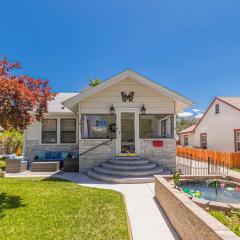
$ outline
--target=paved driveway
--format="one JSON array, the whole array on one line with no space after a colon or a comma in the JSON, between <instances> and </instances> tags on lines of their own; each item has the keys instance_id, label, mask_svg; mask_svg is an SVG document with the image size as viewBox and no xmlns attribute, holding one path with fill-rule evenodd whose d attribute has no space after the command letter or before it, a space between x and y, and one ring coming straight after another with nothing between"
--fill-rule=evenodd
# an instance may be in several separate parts
<instances>
[{"instance_id":1,"label":"paved driveway","mask_svg":"<svg viewBox=\"0 0 240 240\"><path fill-rule=\"evenodd\" d=\"M180 239L169 223L163 211L157 203L154 198L154 183L144 184L110 184L97 181L93 180L89 178L85 175L74 173L65 173L62 175L56 175L56 177L72 181L81 185L89 187L93 187L106 189L110 189L118 191L124 194L126 202L128 214L132 231L133 240L169 240Z\"/></svg>"}]
</instances>

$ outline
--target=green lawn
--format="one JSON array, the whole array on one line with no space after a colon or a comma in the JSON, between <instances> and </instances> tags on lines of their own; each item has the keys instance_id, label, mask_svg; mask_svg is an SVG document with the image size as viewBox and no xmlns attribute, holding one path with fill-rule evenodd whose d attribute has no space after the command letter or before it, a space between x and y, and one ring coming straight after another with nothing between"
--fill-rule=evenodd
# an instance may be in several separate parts
<instances>
[{"instance_id":1,"label":"green lawn","mask_svg":"<svg viewBox=\"0 0 240 240\"><path fill-rule=\"evenodd\" d=\"M239 210L234 213L226 213L219 211L214 211L210 212L210 214L226 226L237 235L240 236L240 210Z\"/></svg>"},{"instance_id":2,"label":"green lawn","mask_svg":"<svg viewBox=\"0 0 240 240\"><path fill-rule=\"evenodd\" d=\"M233 168L232 170L239 172L240 172L240 169L238 168Z\"/></svg>"},{"instance_id":3,"label":"green lawn","mask_svg":"<svg viewBox=\"0 0 240 240\"><path fill-rule=\"evenodd\" d=\"M25 178L2 178L0 181L0 234L1 240L76 240L74 239L83 240L109 240L130 240L129 235L126 212L122 194L109 190L103 190L83 187L70 182L53 179L44 180L39 178L33 178L29 179Z\"/></svg>"}]
</instances>

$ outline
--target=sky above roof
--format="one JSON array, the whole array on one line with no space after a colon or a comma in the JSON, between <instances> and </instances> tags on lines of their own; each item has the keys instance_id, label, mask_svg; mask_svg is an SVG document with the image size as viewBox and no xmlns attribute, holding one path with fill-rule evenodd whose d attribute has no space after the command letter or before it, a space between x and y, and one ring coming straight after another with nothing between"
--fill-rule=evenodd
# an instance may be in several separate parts
<instances>
[{"instance_id":1,"label":"sky above roof","mask_svg":"<svg viewBox=\"0 0 240 240\"><path fill-rule=\"evenodd\" d=\"M130 68L159 83L182 94L196 102L195 109L201 112L190 111L199 114L205 110L215 96L239 96L240 82L240 73L239 69L240 61L240 0L210 0L195 1L189 0L156 1L134 0L99 1L63 0L43 0L39 1L25 0L2 0L0 4L0 53L7 56L11 61L19 61L24 67L21 73L26 73L34 77L49 79L55 92L77 92L87 86L89 79L98 78L105 80L126 69Z\"/></svg>"}]
</instances>

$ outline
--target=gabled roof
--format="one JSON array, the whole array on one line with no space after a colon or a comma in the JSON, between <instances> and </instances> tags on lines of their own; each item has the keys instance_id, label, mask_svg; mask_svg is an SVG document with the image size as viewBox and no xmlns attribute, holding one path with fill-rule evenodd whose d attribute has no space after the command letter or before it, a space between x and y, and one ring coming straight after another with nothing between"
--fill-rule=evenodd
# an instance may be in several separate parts
<instances>
[{"instance_id":1,"label":"gabled roof","mask_svg":"<svg viewBox=\"0 0 240 240\"><path fill-rule=\"evenodd\" d=\"M184 134L193 132L196 126L197 125L193 125L179 132L178 134Z\"/></svg>"},{"instance_id":2,"label":"gabled roof","mask_svg":"<svg viewBox=\"0 0 240 240\"><path fill-rule=\"evenodd\" d=\"M240 97L218 97L216 98L223 102L237 109L238 110L240 110Z\"/></svg>"},{"instance_id":3,"label":"gabled roof","mask_svg":"<svg viewBox=\"0 0 240 240\"><path fill-rule=\"evenodd\" d=\"M215 97L213 101L211 103L208 108L205 112L201 119L199 120L197 124L193 126L188 129L188 128L181 131L179 134L186 133L191 133L195 132L195 131L198 126L203 120L210 109L215 102L217 100L218 100L234 108L235 109L240 111L240 97L223 97L217 96L219 97Z\"/></svg>"},{"instance_id":4,"label":"gabled roof","mask_svg":"<svg viewBox=\"0 0 240 240\"><path fill-rule=\"evenodd\" d=\"M132 70L127 70L103 82L99 85L95 87L93 87L63 102L63 105L72 110L74 109L76 104L97 93L124 80L128 78L128 77L136 81L158 93L177 102L179 105L181 109L193 105L193 102L180 94L161 85L137 73Z\"/></svg>"},{"instance_id":5,"label":"gabled roof","mask_svg":"<svg viewBox=\"0 0 240 240\"><path fill-rule=\"evenodd\" d=\"M72 97L77 95L79 93L58 93L54 99L55 100L50 101L48 104L48 111L49 113L54 112L62 112L60 113L72 112L63 105L62 106L62 102Z\"/></svg>"}]
</instances>

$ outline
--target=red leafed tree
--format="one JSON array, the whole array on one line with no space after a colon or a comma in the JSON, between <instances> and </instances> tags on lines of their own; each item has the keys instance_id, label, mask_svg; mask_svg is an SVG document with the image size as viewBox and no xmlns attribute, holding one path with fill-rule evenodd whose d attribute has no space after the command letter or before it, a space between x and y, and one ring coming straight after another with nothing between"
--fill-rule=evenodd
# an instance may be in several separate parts
<instances>
[{"instance_id":1,"label":"red leafed tree","mask_svg":"<svg viewBox=\"0 0 240 240\"><path fill-rule=\"evenodd\" d=\"M20 76L13 74L14 69L22 67L19 63L10 63L5 56L0 61L0 125L5 129L9 129L13 128L24 129L35 120L35 119L39 121L42 119L43 115L48 109L47 102L53 100L56 94L51 92L51 88L49 85L49 81L40 79L35 79L30 77L26 75L20 75Z\"/></svg>"}]
</instances>

